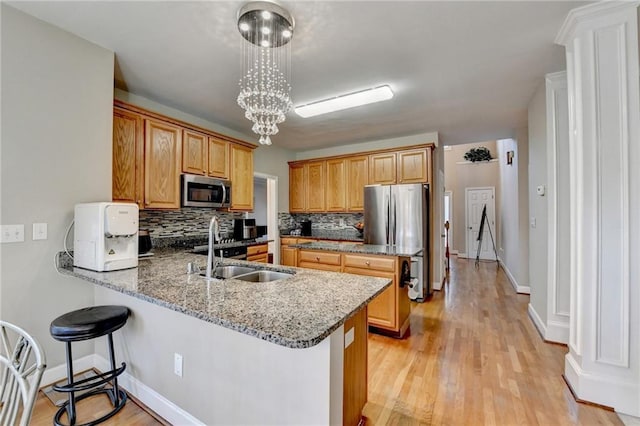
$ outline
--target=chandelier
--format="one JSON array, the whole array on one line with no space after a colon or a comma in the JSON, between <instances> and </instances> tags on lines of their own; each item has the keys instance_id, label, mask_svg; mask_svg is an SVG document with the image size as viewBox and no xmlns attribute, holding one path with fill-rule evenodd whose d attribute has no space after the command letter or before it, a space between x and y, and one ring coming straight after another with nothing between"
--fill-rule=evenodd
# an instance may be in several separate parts
<instances>
[{"instance_id":1,"label":"chandelier","mask_svg":"<svg viewBox=\"0 0 640 426\"><path fill-rule=\"evenodd\" d=\"M238 105L245 110L245 117L253 122L252 131L260 136L259 141L261 145L271 145L271 137L279 132L278 124L284 122L286 113L293 109L290 94L291 88L289 84L291 71L290 54L290 41L293 35L294 21L289 12L275 3L264 1L247 3L238 11L238 29L243 38L242 43L242 76L239 83L240 91L237 100Z\"/></svg>"}]
</instances>

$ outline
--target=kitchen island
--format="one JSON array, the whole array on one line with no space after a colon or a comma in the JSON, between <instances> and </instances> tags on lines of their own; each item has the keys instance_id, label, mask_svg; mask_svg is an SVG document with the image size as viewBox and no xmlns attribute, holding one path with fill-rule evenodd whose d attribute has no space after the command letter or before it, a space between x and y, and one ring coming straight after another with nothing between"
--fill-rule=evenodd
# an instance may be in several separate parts
<instances>
[{"instance_id":1,"label":"kitchen island","mask_svg":"<svg viewBox=\"0 0 640 426\"><path fill-rule=\"evenodd\" d=\"M128 378L122 381L128 390L172 423L237 424L341 424L353 415L348 403L352 388L364 390L364 402L366 398L366 305L390 285L390 279L366 277L293 268L280 268L252 262L230 261L224 263L295 273L291 277L276 281L260 283L242 281L238 279L207 280L197 274L186 275L188 262L193 262L205 270L203 256L174 249L163 249L150 259L141 260L138 268L104 273L88 271L67 264L60 267L61 272L96 284L95 304L118 304L128 306L133 313L122 333L116 333L118 357L126 361ZM101 342L96 342L96 356L102 362L106 351ZM181 377L175 373L174 353L182 358ZM175 407L162 411L158 406Z\"/></svg>"}]
</instances>

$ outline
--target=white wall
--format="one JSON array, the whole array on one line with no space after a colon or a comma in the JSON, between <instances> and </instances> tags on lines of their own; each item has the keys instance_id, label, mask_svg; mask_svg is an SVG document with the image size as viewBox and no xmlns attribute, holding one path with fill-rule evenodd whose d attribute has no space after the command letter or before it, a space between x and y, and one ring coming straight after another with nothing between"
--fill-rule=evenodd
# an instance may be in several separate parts
<instances>
[{"instance_id":1,"label":"white wall","mask_svg":"<svg viewBox=\"0 0 640 426\"><path fill-rule=\"evenodd\" d=\"M355 144L343 145L334 147L298 152L296 154L296 160L303 160L307 159L331 156L343 155L367 151L416 145L428 143L434 143L437 147L439 143L437 132L431 132L422 134L367 142Z\"/></svg>"},{"instance_id":2,"label":"white wall","mask_svg":"<svg viewBox=\"0 0 640 426\"><path fill-rule=\"evenodd\" d=\"M62 250L64 231L73 218L73 208L75 203L111 200L112 146L112 106L114 55L109 51L20 12L2 3L1 8L2 101L1 224L25 224L25 241L21 243L3 244L1 256L1 318L22 326L36 337L44 348L49 366L64 363L64 345L52 339L49 334L49 324L57 316L74 309L95 304L93 288L85 282L56 274L53 264L54 254ZM34 222L48 223L48 240L33 241L31 229ZM74 345L74 355L79 357L93 352L93 344Z\"/></svg>"},{"instance_id":3,"label":"white wall","mask_svg":"<svg viewBox=\"0 0 640 426\"><path fill-rule=\"evenodd\" d=\"M500 195L501 199L499 241L498 253L502 266L517 292L529 293L528 274L528 200L527 183L528 139L525 128L517 132L518 139L505 139L497 141L498 159L505 159L508 151L514 151L513 163L507 166L506 161L499 161L500 173Z\"/></svg>"},{"instance_id":4,"label":"white wall","mask_svg":"<svg viewBox=\"0 0 640 426\"><path fill-rule=\"evenodd\" d=\"M289 150L273 146L260 146L254 150L254 171L261 173L278 176L278 212L288 212L288 206L289 179L287 161L295 161L295 153ZM137 106L211 130L227 136L233 137L241 140L254 142L251 138L244 134L232 130L218 124L164 105L144 97L123 91L116 88L113 94L115 98ZM249 121L246 128L250 128Z\"/></svg>"},{"instance_id":5,"label":"white wall","mask_svg":"<svg viewBox=\"0 0 640 426\"><path fill-rule=\"evenodd\" d=\"M536 91L528 107L529 149L529 211L530 221L535 220L535 227L531 226L529 234L529 283L531 291L530 303L545 325L547 316L547 249L548 234L547 203L549 194L542 196L536 195L536 187L542 185L547 187L547 155L546 146L547 142L546 133L547 126L546 115L546 88L544 80Z\"/></svg>"},{"instance_id":6,"label":"white wall","mask_svg":"<svg viewBox=\"0 0 640 426\"><path fill-rule=\"evenodd\" d=\"M256 226L267 226L267 181L263 179L254 178L254 211L253 216L256 220Z\"/></svg>"}]
</instances>

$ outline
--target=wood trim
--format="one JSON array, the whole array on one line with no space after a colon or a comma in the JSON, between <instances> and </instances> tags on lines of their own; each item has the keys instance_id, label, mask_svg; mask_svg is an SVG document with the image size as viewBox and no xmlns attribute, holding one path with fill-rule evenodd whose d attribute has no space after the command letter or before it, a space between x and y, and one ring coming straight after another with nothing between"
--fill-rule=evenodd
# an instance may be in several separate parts
<instances>
[{"instance_id":1,"label":"wood trim","mask_svg":"<svg viewBox=\"0 0 640 426\"><path fill-rule=\"evenodd\" d=\"M114 106L123 109L143 115L149 118L160 120L182 127L185 129L203 133L207 135L221 139L244 146L248 148L255 149L259 147L251 143L215 132L211 130L174 118L155 112L146 109L114 98Z\"/></svg>"},{"instance_id":2,"label":"wood trim","mask_svg":"<svg viewBox=\"0 0 640 426\"><path fill-rule=\"evenodd\" d=\"M416 145L391 148L387 148L378 150L374 150L350 153L351 154L344 154L333 156L322 157L306 159L302 160L295 160L287 162L290 165L299 164L303 164L309 162L328 160L339 159L344 159L356 156L372 155L390 152L402 152L410 150L420 149L424 149L426 148L432 151L435 149L435 143L425 143Z\"/></svg>"}]
</instances>

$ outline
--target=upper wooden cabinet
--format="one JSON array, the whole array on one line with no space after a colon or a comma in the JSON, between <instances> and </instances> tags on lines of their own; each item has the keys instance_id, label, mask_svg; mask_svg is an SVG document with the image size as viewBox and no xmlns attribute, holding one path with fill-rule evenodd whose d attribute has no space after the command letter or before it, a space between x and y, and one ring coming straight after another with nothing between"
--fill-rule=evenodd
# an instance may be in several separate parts
<instances>
[{"instance_id":1,"label":"upper wooden cabinet","mask_svg":"<svg viewBox=\"0 0 640 426\"><path fill-rule=\"evenodd\" d=\"M364 186L368 184L368 156L357 156L353 157L350 157L345 160L347 177L346 190L347 212L359 212L364 211Z\"/></svg>"},{"instance_id":2,"label":"upper wooden cabinet","mask_svg":"<svg viewBox=\"0 0 640 426\"><path fill-rule=\"evenodd\" d=\"M429 173L428 167L429 163L427 157L431 150L423 149L419 149L415 150L411 150L398 152L397 157L397 183L401 184L414 183L424 183L428 182L428 177Z\"/></svg>"},{"instance_id":3,"label":"upper wooden cabinet","mask_svg":"<svg viewBox=\"0 0 640 426\"><path fill-rule=\"evenodd\" d=\"M225 179L229 179L229 142L213 137L209 137L208 160L208 176L217 177Z\"/></svg>"},{"instance_id":4,"label":"upper wooden cabinet","mask_svg":"<svg viewBox=\"0 0 640 426\"><path fill-rule=\"evenodd\" d=\"M306 197L307 201L306 206L306 210L310 212L321 212L325 211L325 161L314 161L305 164L307 181L306 190Z\"/></svg>"},{"instance_id":5,"label":"upper wooden cabinet","mask_svg":"<svg viewBox=\"0 0 640 426\"><path fill-rule=\"evenodd\" d=\"M388 153L374 154L369 156L369 184L396 184L396 153Z\"/></svg>"},{"instance_id":6,"label":"upper wooden cabinet","mask_svg":"<svg viewBox=\"0 0 640 426\"><path fill-rule=\"evenodd\" d=\"M253 189L254 185L253 174L253 153L252 149L244 146L232 144L231 149L231 180L232 184L231 197L231 203L230 210L241 211L249 211L253 210Z\"/></svg>"},{"instance_id":7,"label":"upper wooden cabinet","mask_svg":"<svg viewBox=\"0 0 640 426\"><path fill-rule=\"evenodd\" d=\"M180 208L180 186L181 142L182 129L174 125L151 119L145 119L145 171L144 176L145 208Z\"/></svg>"},{"instance_id":8,"label":"upper wooden cabinet","mask_svg":"<svg viewBox=\"0 0 640 426\"><path fill-rule=\"evenodd\" d=\"M346 198L347 186L347 177L345 167L345 159L334 159L326 161L326 184L325 188L326 194L326 211L331 212L336 212L345 211L347 204Z\"/></svg>"},{"instance_id":9,"label":"upper wooden cabinet","mask_svg":"<svg viewBox=\"0 0 640 426\"><path fill-rule=\"evenodd\" d=\"M112 196L114 201L119 201L137 203L141 209L143 205L144 183L144 155L143 122L141 116L118 108L114 108L113 123L113 157Z\"/></svg>"},{"instance_id":10,"label":"upper wooden cabinet","mask_svg":"<svg viewBox=\"0 0 640 426\"><path fill-rule=\"evenodd\" d=\"M289 208L290 212L304 212L306 208L306 184L305 173L306 169L304 164L291 164L289 170Z\"/></svg>"},{"instance_id":11,"label":"upper wooden cabinet","mask_svg":"<svg viewBox=\"0 0 640 426\"><path fill-rule=\"evenodd\" d=\"M183 132L183 144L182 167L182 172L187 173L201 175L206 175L207 171L207 136L200 133L185 129Z\"/></svg>"}]
</instances>

